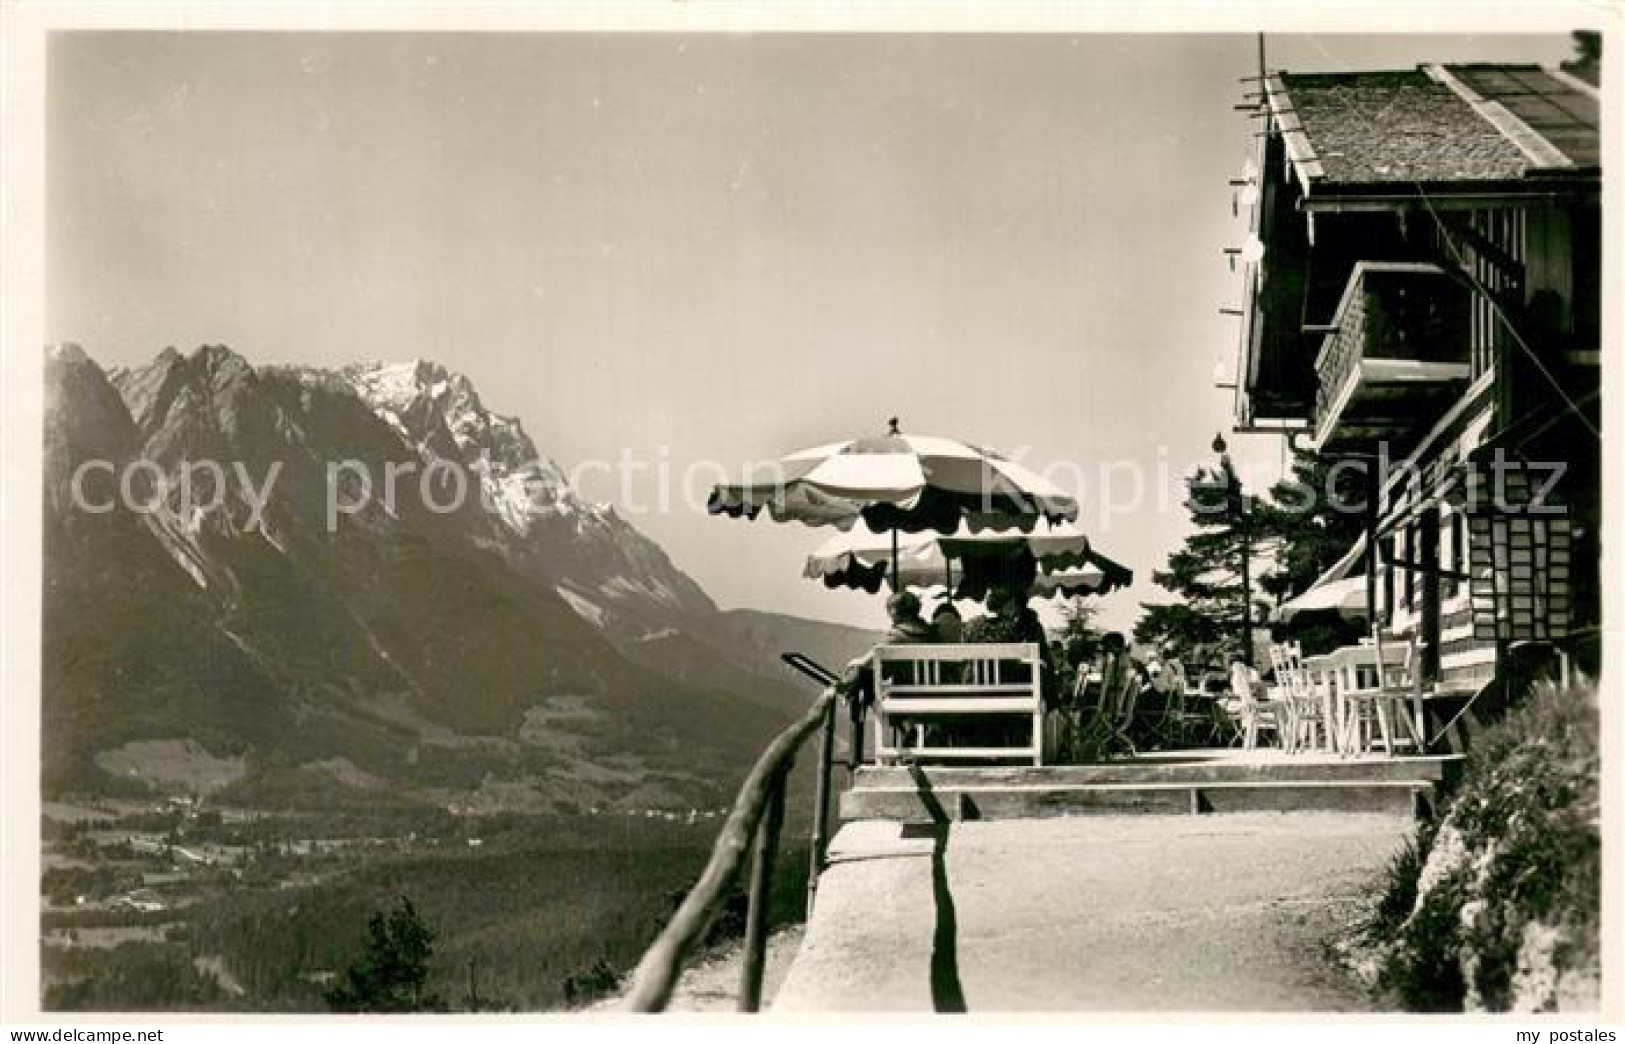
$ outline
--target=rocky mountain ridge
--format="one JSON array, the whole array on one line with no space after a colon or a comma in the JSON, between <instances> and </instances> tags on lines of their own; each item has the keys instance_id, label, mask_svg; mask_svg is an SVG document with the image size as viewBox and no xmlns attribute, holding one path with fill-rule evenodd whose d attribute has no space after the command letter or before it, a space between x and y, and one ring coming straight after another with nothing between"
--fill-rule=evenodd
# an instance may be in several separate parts
<instances>
[{"instance_id":1,"label":"rocky mountain ridge","mask_svg":"<svg viewBox=\"0 0 1625 1044\"><path fill-rule=\"evenodd\" d=\"M608 508L583 501L556 463L541 457L517 420L487 411L468 379L430 362L355 365L337 370L256 366L221 345L183 355L168 349L147 366L104 373L83 350L63 346L47 353L45 680L47 789L165 785L165 766L131 761L130 750L198 750L246 767L230 786L241 800L431 801L447 806L544 810L585 803L694 801L724 785L810 694L775 663L777 633L838 656L869 641L865 632L765 614L724 613L659 547ZM464 468L479 493L443 511L437 498L363 496L388 469L421 472L437 462ZM110 479L132 461L151 487L140 505L118 503ZM70 502L74 476L108 511L89 514ZM335 497L332 461L351 464ZM194 476L202 460L225 466ZM113 780L109 764L137 778ZM107 460L108 473L81 466Z\"/></svg>"}]
</instances>

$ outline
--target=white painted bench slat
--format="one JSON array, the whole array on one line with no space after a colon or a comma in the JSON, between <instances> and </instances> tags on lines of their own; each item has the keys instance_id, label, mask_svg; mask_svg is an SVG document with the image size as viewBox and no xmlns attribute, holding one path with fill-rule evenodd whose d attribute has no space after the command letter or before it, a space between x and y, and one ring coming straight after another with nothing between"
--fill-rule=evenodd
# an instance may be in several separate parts
<instances>
[{"instance_id":1,"label":"white painted bench slat","mask_svg":"<svg viewBox=\"0 0 1625 1044\"><path fill-rule=\"evenodd\" d=\"M1030 698L991 698L957 697L953 698L922 698L894 699L889 702L888 712L895 715L936 714L993 714L1032 713L1035 708L1034 703Z\"/></svg>"},{"instance_id":2,"label":"white painted bench slat","mask_svg":"<svg viewBox=\"0 0 1625 1044\"><path fill-rule=\"evenodd\" d=\"M927 757L943 759L988 760L1010 758L1014 756L1031 756L1036 759L1040 752L1033 748L957 747L941 747L927 746L902 748L888 747L878 753L885 756L899 756L906 753L911 756Z\"/></svg>"},{"instance_id":3,"label":"white painted bench slat","mask_svg":"<svg viewBox=\"0 0 1625 1044\"><path fill-rule=\"evenodd\" d=\"M1000 693L1009 693L1020 697L1031 703L1033 696L1033 685L1029 681L1017 684L984 685L964 683L942 684L909 684L887 683L888 694L895 698L906 698L914 694L947 696L956 694L977 695Z\"/></svg>"},{"instance_id":4,"label":"white painted bench slat","mask_svg":"<svg viewBox=\"0 0 1625 1044\"><path fill-rule=\"evenodd\" d=\"M1037 648L1035 643L1009 643L963 644L882 645L875 648L874 655L879 662L910 661L914 662L992 660L1036 662Z\"/></svg>"}]
</instances>

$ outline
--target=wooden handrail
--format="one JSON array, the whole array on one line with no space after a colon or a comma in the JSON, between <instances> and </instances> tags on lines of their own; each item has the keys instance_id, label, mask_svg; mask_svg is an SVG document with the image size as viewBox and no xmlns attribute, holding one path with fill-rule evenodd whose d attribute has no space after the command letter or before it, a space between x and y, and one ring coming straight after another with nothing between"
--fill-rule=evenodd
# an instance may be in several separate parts
<instances>
[{"instance_id":1,"label":"wooden handrail","mask_svg":"<svg viewBox=\"0 0 1625 1044\"><path fill-rule=\"evenodd\" d=\"M824 732L832 717L838 692L827 687L802 718L780 733L766 748L751 769L713 847L712 854L698 881L638 964L623 1007L634 1012L664 1011L682 970L728 896L729 889L746 862L760 826L777 833L780 815L764 825L764 814L770 807L781 808L788 776L798 750L813 734ZM760 871L753 875L749 921L757 936L765 934L772 857L778 838L762 838ZM746 940L749 959L742 978L747 988L741 998L741 1010L754 1011L761 970L761 938ZM828 772L821 768L815 823L822 823L827 801ZM756 990L749 988L754 977Z\"/></svg>"}]
</instances>

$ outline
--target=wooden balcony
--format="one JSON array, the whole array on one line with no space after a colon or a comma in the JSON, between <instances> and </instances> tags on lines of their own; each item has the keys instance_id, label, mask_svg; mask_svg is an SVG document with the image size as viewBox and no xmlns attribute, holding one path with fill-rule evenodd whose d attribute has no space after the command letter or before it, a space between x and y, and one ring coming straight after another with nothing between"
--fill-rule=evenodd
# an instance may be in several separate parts
<instances>
[{"instance_id":1,"label":"wooden balcony","mask_svg":"<svg viewBox=\"0 0 1625 1044\"><path fill-rule=\"evenodd\" d=\"M1460 393L1469 378L1469 292L1433 264L1407 262L1360 262L1355 266L1316 361L1315 446L1329 452L1369 449L1386 440L1396 452L1418 440Z\"/></svg>"}]
</instances>

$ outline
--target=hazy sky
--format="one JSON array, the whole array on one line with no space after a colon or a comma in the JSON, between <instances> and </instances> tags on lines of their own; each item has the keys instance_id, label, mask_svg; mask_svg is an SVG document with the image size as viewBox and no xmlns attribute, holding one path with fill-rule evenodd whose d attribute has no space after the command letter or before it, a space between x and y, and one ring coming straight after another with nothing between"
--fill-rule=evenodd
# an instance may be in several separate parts
<instances>
[{"instance_id":1,"label":"hazy sky","mask_svg":"<svg viewBox=\"0 0 1625 1044\"><path fill-rule=\"evenodd\" d=\"M357 35L76 33L52 39L48 89L48 337L80 343L105 365L140 364L165 347L225 342L258 363L433 357L473 378L491 408L518 415L541 450L566 467L623 456L669 467L675 484L696 462L740 463L880 429L894 413L909 431L958 436L1017 452L1032 466L1071 461L1093 483L1105 465L1126 501L1135 467L1154 485L1160 465L1176 482L1230 418L1230 393L1212 389L1216 360L1233 362L1240 284L1220 252L1245 238L1226 185L1250 152L1255 123L1232 109L1257 63L1254 36ZM583 481L585 495L616 502L720 601L864 622L877 618L875 598L830 592L799 577L803 557L828 531L709 518L697 510L647 511L658 489L651 472L630 485L600 473ZM1557 61L1571 54L1567 37L1361 36L1270 37L1269 66L1300 71L1408 67L1428 60ZM1084 520L1100 548L1137 571L1136 587L1104 600L1105 620L1126 628L1157 590L1149 576L1187 529L1182 512L1149 505L1103 517L1097 489L1086 487ZM1274 469L1279 438L1232 438L1242 463Z\"/></svg>"}]
</instances>

